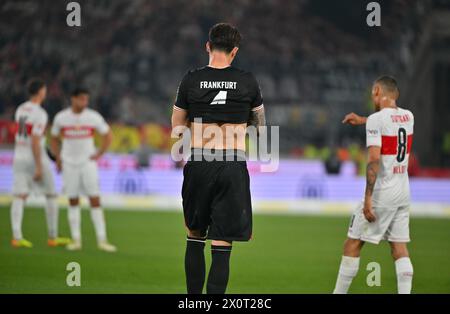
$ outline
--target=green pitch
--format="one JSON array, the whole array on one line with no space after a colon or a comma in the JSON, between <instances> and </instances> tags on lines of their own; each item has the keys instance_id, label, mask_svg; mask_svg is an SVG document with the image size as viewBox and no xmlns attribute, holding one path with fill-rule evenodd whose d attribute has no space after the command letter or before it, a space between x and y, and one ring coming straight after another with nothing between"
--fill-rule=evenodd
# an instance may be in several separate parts
<instances>
[{"instance_id":1,"label":"green pitch","mask_svg":"<svg viewBox=\"0 0 450 314\"><path fill-rule=\"evenodd\" d=\"M69 252L62 248L50 248L46 246L46 233L44 211L26 209L24 221L24 236L35 244L33 249L14 249L9 246L10 235L9 209L0 208L0 293L185 293L183 262L185 244L185 235L182 214L173 212L108 211L106 215L110 241L118 246L119 252L115 254L102 253L96 249L93 230L88 211L83 211L83 252ZM255 215L254 220L254 239L249 243L235 243L233 248L231 274L228 293L330 293L333 289L340 260L342 243L346 233L349 218L338 217L283 216ZM415 272L413 287L414 293L450 293L450 251L447 246L450 241L450 221L434 219L413 219L411 223L412 239L410 250ZM386 242L378 246L367 245L363 252L360 271L351 288L351 293L396 293L396 281L394 269ZM73 260L81 265L81 287L67 287L66 282L66 265ZM366 267L369 262L378 262L381 266L381 287L368 287L366 283L367 272ZM65 211L60 212L61 235L69 235ZM210 252L208 246L205 252L209 263Z\"/></svg>"}]
</instances>

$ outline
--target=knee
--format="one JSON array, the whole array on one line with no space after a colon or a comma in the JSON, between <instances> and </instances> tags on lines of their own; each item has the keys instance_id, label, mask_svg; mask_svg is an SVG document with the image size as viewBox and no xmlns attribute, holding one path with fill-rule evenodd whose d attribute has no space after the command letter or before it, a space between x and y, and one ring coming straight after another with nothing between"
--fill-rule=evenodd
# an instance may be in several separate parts
<instances>
[{"instance_id":1,"label":"knee","mask_svg":"<svg viewBox=\"0 0 450 314\"><path fill-rule=\"evenodd\" d=\"M396 244L392 243L391 246L391 254L394 260L397 260L404 257L409 257L409 252L408 252L406 244Z\"/></svg>"},{"instance_id":2,"label":"knee","mask_svg":"<svg viewBox=\"0 0 450 314\"><path fill-rule=\"evenodd\" d=\"M69 201L70 206L78 206L79 204L79 198L70 198Z\"/></svg>"},{"instance_id":3,"label":"knee","mask_svg":"<svg viewBox=\"0 0 450 314\"><path fill-rule=\"evenodd\" d=\"M201 231L199 230L191 230L187 229L187 234L189 238L202 239L204 239L205 238Z\"/></svg>"},{"instance_id":4,"label":"knee","mask_svg":"<svg viewBox=\"0 0 450 314\"><path fill-rule=\"evenodd\" d=\"M17 199L19 199L25 201L27 199L28 195L26 194L20 194L12 196Z\"/></svg>"},{"instance_id":5,"label":"knee","mask_svg":"<svg viewBox=\"0 0 450 314\"><path fill-rule=\"evenodd\" d=\"M214 240L210 243L214 246L221 246L230 247L232 246L232 242L218 240Z\"/></svg>"},{"instance_id":6,"label":"knee","mask_svg":"<svg viewBox=\"0 0 450 314\"><path fill-rule=\"evenodd\" d=\"M91 197L89 198L90 202L90 206L93 207L99 207L101 206L100 201L100 197L96 196L97 197Z\"/></svg>"},{"instance_id":7,"label":"knee","mask_svg":"<svg viewBox=\"0 0 450 314\"><path fill-rule=\"evenodd\" d=\"M360 240L356 239L352 239L348 238L344 243L344 256L354 257L358 257L360 256L360 252L364 242Z\"/></svg>"},{"instance_id":8,"label":"knee","mask_svg":"<svg viewBox=\"0 0 450 314\"><path fill-rule=\"evenodd\" d=\"M57 195L55 194L47 194L46 197L47 200L50 201L55 201L57 199Z\"/></svg>"}]
</instances>

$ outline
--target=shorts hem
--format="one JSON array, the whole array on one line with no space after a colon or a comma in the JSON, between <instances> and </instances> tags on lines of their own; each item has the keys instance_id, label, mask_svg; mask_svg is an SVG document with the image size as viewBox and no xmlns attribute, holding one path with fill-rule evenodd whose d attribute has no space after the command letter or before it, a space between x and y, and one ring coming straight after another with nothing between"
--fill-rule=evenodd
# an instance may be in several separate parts
<instances>
[{"instance_id":1,"label":"shorts hem","mask_svg":"<svg viewBox=\"0 0 450 314\"><path fill-rule=\"evenodd\" d=\"M379 240L369 238L361 236L356 236L349 234L347 234L347 237L351 239L360 240L364 242L366 242L377 245L380 243L381 239Z\"/></svg>"},{"instance_id":2,"label":"shorts hem","mask_svg":"<svg viewBox=\"0 0 450 314\"><path fill-rule=\"evenodd\" d=\"M377 245L381 242L382 239L376 240L378 239L373 239L365 237L361 237L360 239L365 242L366 242Z\"/></svg>"},{"instance_id":3,"label":"shorts hem","mask_svg":"<svg viewBox=\"0 0 450 314\"><path fill-rule=\"evenodd\" d=\"M388 238L387 240L388 242L401 243L409 243L411 241L410 238L404 238L402 239L398 238L394 239L392 238Z\"/></svg>"},{"instance_id":4,"label":"shorts hem","mask_svg":"<svg viewBox=\"0 0 450 314\"><path fill-rule=\"evenodd\" d=\"M207 236L206 239L209 240L221 241L230 242L248 242L252 239L251 238L237 237L223 237L211 236Z\"/></svg>"},{"instance_id":5,"label":"shorts hem","mask_svg":"<svg viewBox=\"0 0 450 314\"><path fill-rule=\"evenodd\" d=\"M74 194L64 193L65 196L70 199L71 198L78 198L85 197L89 198L96 197L100 197L100 193L95 193L91 194L85 193Z\"/></svg>"},{"instance_id":6,"label":"shorts hem","mask_svg":"<svg viewBox=\"0 0 450 314\"><path fill-rule=\"evenodd\" d=\"M14 196L18 196L29 195L30 193L30 191L12 191L11 194L14 198Z\"/></svg>"}]
</instances>

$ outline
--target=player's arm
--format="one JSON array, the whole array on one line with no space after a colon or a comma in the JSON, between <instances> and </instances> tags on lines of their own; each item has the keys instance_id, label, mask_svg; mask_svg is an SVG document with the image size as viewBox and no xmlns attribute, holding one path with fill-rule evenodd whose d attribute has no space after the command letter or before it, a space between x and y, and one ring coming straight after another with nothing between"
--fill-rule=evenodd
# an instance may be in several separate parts
<instances>
[{"instance_id":1,"label":"player's arm","mask_svg":"<svg viewBox=\"0 0 450 314\"><path fill-rule=\"evenodd\" d=\"M60 136L61 128L59 120L59 115L56 115L53 122L50 133L51 134L50 143L50 148L51 152L55 157L58 172L62 170L61 153L61 143Z\"/></svg>"},{"instance_id":2,"label":"player's arm","mask_svg":"<svg viewBox=\"0 0 450 314\"><path fill-rule=\"evenodd\" d=\"M250 78L251 86L251 90L253 90L254 96L252 102L251 110L247 124L248 126L252 126L256 127L258 135L263 132L266 125L265 110L264 111L263 99L259 84L258 83L252 74Z\"/></svg>"},{"instance_id":3,"label":"player's arm","mask_svg":"<svg viewBox=\"0 0 450 314\"><path fill-rule=\"evenodd\" d=\"M256 127L257 129L258 134L262 133L263 128L260 128L266 126L266 122L264 106L262 105L257 108L251 111L247 125Z\"/></svg>"},{"instance_id":4,"label":"player's arm","mask_svg":"<svg viewBox=\"0 0 450 314\"><path fill-rule=\"evenodd\" d=\"M379 169L382 141L382 137L381 135L382 131L381 122L378 115L371 115L366 122L366 140L368 151L368 156L366 172L366 186L364 202L364 207L363 212L366 218L370 223L376 220L375 214L372 208L372 197Z\"/></svg>"},{"instance_id":5,"label":"player's arm","mask_svg":"<svg viewBox=\"0 0 450 314\"><path fill-rule=\"evenodd\" d=\"M31 142L32 152L35 164L35 171L33 179L36 181L40 181L42 178L42 169L41 148L41 140L42 136L38 135L32 135L31 138Z\"/></svg>"},{"instance_id":6,"label":"player's arm","mask_svg":"<svg viewBox=\"0 0 450 314\"><path fill-rule=\"evenodd\" d=\"M109 126L106 122L103 117L99 114L98 117L98 122L96 128L97 132L99 133L101 137L101 141L100 146L97 151L91 158L93 160L97 160L103 156L109 148L111 144L113 139L113 135L111 130Z\"/></svg>"},{"instance_id":7,"label":"player's arm","mask_svg":"<svg viewBox=\"0 0 450 314\"><path fill-rule=\"evenodd\" d=\"M172 131L172 138L180 138L186 129L190 127L190 124L188 111L189 109L187 93L188 91L188 81L189 73L184 76L184 77L178 87L175 102L173 106L171 121Z\"/></svg>"},{"instance_id":8,"label":"player's arm","mask_svg":"<svg viewBox=\"0 0 450 314\"><path fill-rule=\"evenodd\" d=\"M172 136L176 138L180 138L185 130L190 126L187 110L180 108L175 105L174 105L172 113L171 121L172 129Z\"/></svg>"},{"instance_id":9,"label":"player's arm","mask_svg":"<svg viewBox=\"0 0 450 314\"><path fill-rule=\"evenodd\" d=\"M50 140L50 150L53 155L55 158L58 171L61 171L62 167L62 165L60 153L60 140L59 136L56 136L52 134Z\"/></svg>"},{"instance_id":10,"label":"player's arm","mask_svg":"<svg viewBox=\"0 0 450 314\"><path fill-rule=\"evenodd\" d=\"M372 196L377 177L379 170L380 159L381 151L381 147L377 146L370 146L368 149L368 159L366 171L366 184L364 206L364 214L366 218L370 223L376 220L372 207Z\"/></svg>"},{"instance_id":11,"label":"player's arm","mask_svg":"<svg viewBox=\"0 0 450 314\"><path fill-rule=\"evenodd\" d=\"M361 125L366 124L367 120L367 117L360 116L352 112L352 113L347 114L344 118L342 122L344 124L357 125Z\"/></svg>"},{"instance_id":12,"label":"player's arm","mask_svg":"<svg viewBox=\"0 0 450 314\"><path fill-rule=\"evenodd\" d=\"M112 132L111 129L107 129L109 130L104 134L101 134L101 142L100 146L95 155L91 157L91 159L96 160L103 156L109 148L112 142L113 138Z\"/></svg>"},{"instance_id":13,"label":"player's arm","mask_svg":"<svg viewBox=\"0 0 450 314\"><path fill-rule=\"evenodd\" d=\"M42 167L41 144L41 140L44 135L45 130L48 119L47 114L41 114L32 125L31 136L31 142L32 154L34 159L35 165L35 172L33 178L36 181L40 181L42 178Z\"/></svg>"}]
</instances>

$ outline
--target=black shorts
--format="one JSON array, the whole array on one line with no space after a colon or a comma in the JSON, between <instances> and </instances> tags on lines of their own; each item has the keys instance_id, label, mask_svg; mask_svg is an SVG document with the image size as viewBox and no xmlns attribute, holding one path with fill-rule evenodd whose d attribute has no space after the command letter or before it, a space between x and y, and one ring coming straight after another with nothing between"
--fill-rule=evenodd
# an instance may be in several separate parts
<instances>
[{"instance_id":1,"label":"black shorts","mask_svg":"<svg viewBox=\"0 0 450 314\"><path fill-rule=\"evenodd\" d=\"M222 153L226 159L222 161L212 160L206 156L204 152L193 151L190 159L186 164L183 171L184 177L182 190L183 206L186 227L191 231L201 231L201 236L212 240L235 241L248 241L252 234L252 212L249 176L245 159L245 155L242 151L226 150L216 150L215 153Z\"/></svg>"}]
</instances>

